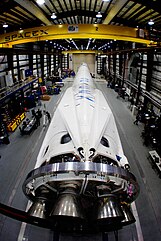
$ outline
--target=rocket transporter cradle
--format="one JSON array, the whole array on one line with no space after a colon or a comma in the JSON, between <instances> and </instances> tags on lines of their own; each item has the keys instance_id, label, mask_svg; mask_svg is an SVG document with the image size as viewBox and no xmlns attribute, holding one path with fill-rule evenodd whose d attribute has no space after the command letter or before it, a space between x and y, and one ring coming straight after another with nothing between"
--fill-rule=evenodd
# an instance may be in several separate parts
<instances>
[{"instance_id":1,"label":"rocket transporter cradle","mask_svg":"<svg viewBox=\"0 0 161 241\"><path fill-rule=\"evenodd\" d=\"M29 215L37 218L43 223L45 227L56 228L60 230L75 231L85 231L89 232L115 230L119 229L126 225L133 223L135 220L131 210L130 205L137 197L139 192L139 187L135 177L130 171L130 166L124 154L113 114L105 98L100 90L94 88L94 84L88 68L86 64L82 64L79 68L78 72L75 77L72 87L68 88L58 105L50 124L37 158L36 167L28 175L23 185L23 190L26 196L33 202L28 211Z\"/></svg>"}]
</instances>

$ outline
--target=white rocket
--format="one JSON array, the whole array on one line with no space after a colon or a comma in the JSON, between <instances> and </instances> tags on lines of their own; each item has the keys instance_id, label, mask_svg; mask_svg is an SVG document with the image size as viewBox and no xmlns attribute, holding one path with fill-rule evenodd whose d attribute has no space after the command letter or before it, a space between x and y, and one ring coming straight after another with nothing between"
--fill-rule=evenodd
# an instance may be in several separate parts
<instances>
[{"instance_id":1,"label":"white rocket","mask_svg":"<svg viewBox=\"0 0 161 241\"><path fill-rule=\"evenodd\" d=\"M95 88L93 80L86 64L82 64L79 69L74 80L73 86L67 89L58 106L52 119L39 153L35 169L29 173L23 185L23 189L25 194L33 203L28 212L32 216L37 217L52 223L60 229L66 227L68 231L79 230L89 230L106 231L120 228L135 221L129 206L136 198L139 192L139 188L136 179L129 170L130 166L124 154L112 111L109 106L101 91Z\"/></svg>"},{"instance_id":2,"label":"white rocket","mask_svg":"<svg viewBox=\"0 0 161 241\"><path fill-rule=\"evenodd\" d=\"M101 91L94 88L93 80L86 64L82 64L79 69L72 87L68 88L56 110L53 118L39 153L36 165L36 167L40 167L44 163L50 163L51 159L56 159L57 156L70 154L79 161L91 161L97 162L96 159L98 160L100 155L102 155L105 163L109 163L124 167L128 163L126 158L123 153L122 147L118 133L113 115Z\"/></svg>"}]
</instances>

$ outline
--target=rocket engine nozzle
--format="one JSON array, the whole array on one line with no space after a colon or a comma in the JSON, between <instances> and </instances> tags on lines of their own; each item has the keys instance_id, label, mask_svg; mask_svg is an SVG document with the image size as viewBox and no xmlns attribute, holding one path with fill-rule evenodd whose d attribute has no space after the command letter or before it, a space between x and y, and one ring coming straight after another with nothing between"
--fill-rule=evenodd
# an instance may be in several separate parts
<instances>
[{"instance_id":1,"label":"rocket engine nozzle","mask_svg":"<svg viewBox=\"0 0 161 241\"><path fill-rule=\"evenodd\" d=\"M113 194L109 194L105 197L101 198L99 203L97 215L97 222L101 224L102 223L110 224L111 223L119 222L124 219L124 215L120 205L119 204L116 198Z\"/></svg>"},{"instance_id":2,"label":"rocket engine nozzle","mask_svg":"<svg viewBox=\"0 0 161 241\"><path fill-rule=\"evenodd\" d=\"M84 219L84 214L83 216L81 204L79 201L79 195L78 197L76 190L73 188L69 188L69 187L59 194L58 198L55 203L54 207L50 215L51 216L56 217L67 218L71 218Z\"/></svg>"},{"instance_id":3,"label":"rocket engine nozzle","mask_svg":"<svg viewBox=\"0 0 161 241\"><path fill-rule=\"evenodd\" d=\"M44 186L42 186L38 188L35 193L36 197L36 198L31 206L28 211L28 215L29 214L32 216L44 219L46 219L48 215L47 216L48 211L48 207L51 199L52 198L51 196L51 192Z\"/></svg>"},{"instance_id":4,"label":"rocket engine nozzle","mask_svg":"<svg viewBox=\"0 0 161 241\"><path fill-rule=\"evenodd\" d=\"M38 200L34 202L28 211L28 215L29 214L32 216L45 219L46 217L46 213L45 215L46 211L46 205L45 200Z\"/></svg>"},{"instance_id":5,"label":"rocket engine nozzle","mask_svg":"<svg viewBox=\"0 0 161 241\"><path fill-rule=\"evenodd\" d=\"M66 189L58 195L58 197L55 202L54 206L50 214L49 215L50 219L52 219L54 224L56 228L63 231L65 230L68 232L74 231L72 232L78 232L82 231L83 227L83 223L85 220L84 214L83 213L83 209L80 200L79 201L80 197L74 188L68 188Z\"/></svg>"},{"instance_id":6,"label":"rocket engine nozzle","mask_svg":"<svg viewBox=\"0 0 161 241\"><path fill-rule=\"evenodd\" d=\"M124 214L124 218L125 217L122 221L123 226L124 226L134 223L136 221L134 216L129 205L125 204L122 204L121 207Z\"/></svg>"}]
</instances>

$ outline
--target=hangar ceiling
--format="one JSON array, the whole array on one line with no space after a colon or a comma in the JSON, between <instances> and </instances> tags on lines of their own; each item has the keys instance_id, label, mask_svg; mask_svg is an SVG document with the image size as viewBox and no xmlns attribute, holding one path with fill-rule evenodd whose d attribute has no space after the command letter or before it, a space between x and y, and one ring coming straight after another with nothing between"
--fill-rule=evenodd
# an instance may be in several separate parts
<instances>
[{"instance_id":1,"label":"hangar ceiling","mask_svg":"<svg viewBox=\"0 0 161 241\"><path fill-rule=\"evenodd\" d=\"M152 32L152 35L155 40L160 41L161 17L161 7L160 0L90 0L45 0L44 4L41 5L37 3L37 0L0 0L0 34L11 32L17 30L40 26L63 24L105 24L121 26L136 27L149 30L149 28ZM108 41L102 40L96 40L95 45L91 45L91 48L95 47L97 49L103 45ZM87 46L88 42L88 39L80 42L79 40L76 41L78 46L82 47L83 46ZM66 48L69 44L66 40L62 41L57 41ZM149 20L154 20L154 25L148 25ZM102 15L101 18L96 17L99 11ZM2 27L5 22L9 26L6 28ZM56 18L50 18L54 12ZM70 48L74 49L76 47L72 44Z\"/></svg>"}]
</instances>

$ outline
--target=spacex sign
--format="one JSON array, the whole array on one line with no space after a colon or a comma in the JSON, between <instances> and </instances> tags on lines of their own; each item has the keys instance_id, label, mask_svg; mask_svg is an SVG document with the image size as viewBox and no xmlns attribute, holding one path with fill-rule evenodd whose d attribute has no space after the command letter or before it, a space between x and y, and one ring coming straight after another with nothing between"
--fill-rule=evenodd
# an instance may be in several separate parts
<instances>
[{"instance_id":1,"label":"spacex sign","mask_svg":"<svg viewBox=\"0 0 161 241\"><path fill-rule=\"evenodd\" d=\"M35 30L24 32L19 32L9 35L5 36L5 40L6 42L18 40L28 38L34 37L38 37L46 35L48 35L48 29L44 30L45 29L41 29L39 30Z\"/></svg>"}]
</instances>

